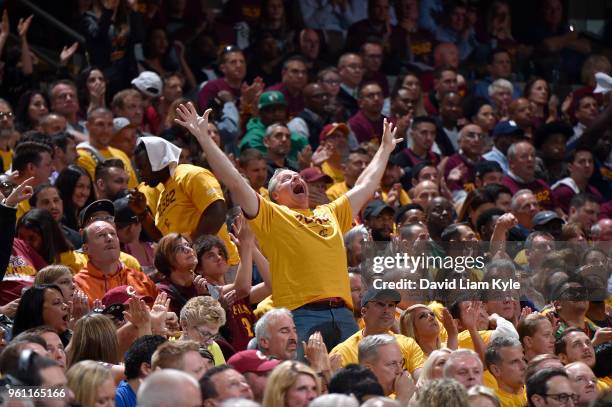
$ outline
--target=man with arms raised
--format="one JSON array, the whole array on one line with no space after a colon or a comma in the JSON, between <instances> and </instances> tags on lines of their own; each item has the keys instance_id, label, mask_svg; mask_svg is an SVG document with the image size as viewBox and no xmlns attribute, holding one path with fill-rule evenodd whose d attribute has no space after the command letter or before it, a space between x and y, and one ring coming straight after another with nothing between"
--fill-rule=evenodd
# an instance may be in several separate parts
<instances>
[{"instance_id":1,"label":"man with arms raised","mask_svg":"<svg viewBox=\"0 0 612 407\"><path fill-rule=\"evenodd\" d=\"M195 135L208 158L208 162L218 178L224 180L234 199L249 219L264 255L268 258L273 279L272 289L275 307L285 307L292 310L298 334L298 342L305 341L317 326L320 331L322 324L331 323L339 334L340 340L344 340L358 330L351 311L353 307L347 270L347 263L342 236L350 229L354 214L358 213L378 188L389 157L400 139L396 139L393 125L385 121L381 145L369 166L363 172L352 189L332 203L319 206L312 211L308 207L308 186L297 172L284 169L276 171L269 184L269 194L273 202L262 199L239 173L234 166L208 135L208 118L211 110L207 110L202 117L198 116L193 104L179 106L176 121Z\"/></svg>"}]
</instances>

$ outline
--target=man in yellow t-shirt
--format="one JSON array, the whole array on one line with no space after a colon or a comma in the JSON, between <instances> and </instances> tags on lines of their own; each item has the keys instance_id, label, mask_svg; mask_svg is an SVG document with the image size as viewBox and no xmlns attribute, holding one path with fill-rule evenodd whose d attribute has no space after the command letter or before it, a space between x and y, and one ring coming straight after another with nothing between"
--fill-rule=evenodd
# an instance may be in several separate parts
<instances>
[{"instance_id":1,"label":"man in yellow t-shirt","mask_svg":"<svg viewBox=\"0 0 612 407\"><path fill-rule=\"evenodd\" d=\"M360 148L351 152L346 161L342 166L343 168L344 180L340 182L337 182L327 189L326 193L329 199L333 201L348 192L355 184L360 175L367 166L370 161L370 157L366 150Z\"/></svg>"},{"instance_id":2,"label":"man in yellow t-shirt","mask_svg":"<svg viewBox=\"0 0 612 407\"><path fill-rule=\"evenodd\" d=\"M220 184L212 173L204 168L186 164L178 165L179 148L159 137L141 137L135 153L135 162L145 183L150 187L157 187L160 183L164 186L157 202L143 202L149 207L155 207L155 217L153 218L144 205L135 212L140 215L145 229L152 237L157 238L172 232L186 234L194 240L200 236L208 234L217 235L223 240L228 250L228 262L232 265L238 264L239 260L236 247L230 239L225 221L227 210L223 193ZM140 192L132 191L132 202Z\"/></svg>"},{"instance_id":3,"label":"man in yellow t-shirt","mask_svg":"<svg viewBox=\"0 0 612 407\"><path fill-rule=\"evenodd\" d=\"M89 142L80 143L77 147L78 158L77 159L77 164L86 170L93 181L95 178L95 169L98 163L110 158L118 158L123 162L128 178L128 188L135 188L138 184L136 174L129 159L125 153L117 149L109 146L113 136L113 115L107 108L98 108L89 113L87 123L87 127L89 134Z\"/></svg>"},{"instance_id":4,"label":"man in yellow t-shirt","mask_svg":"<svg viewBox=\"0 0 612 407\"><path fill-rule=\"evenodd\" d=\"M343 367L352 363L359 363L358 347L363 338L372 335L378 335L387 334L393 336L397 341L405 362L404 368L409 371L416 380L424 363L425 356L419 346L414 339L391 332L391 328L395 321L395 309L401 298L399 292L389 289L379 290L372 287L365 292L362 298L361 311L365 327L332 349L330 355L337 354L341 356L341 363Z\"/></svg>"},{"instance_id":5,"label":"man in yellow t-shirt","mask_svg":"<svg viewBox=\"0 0 612 407\"><path fill-rule=\"evenodd\" d=\"M498 386L495 390L502 407L524 407L527 403L527 399L525 389L525 377L526 365L522 346L517 339L508 337L499 337L490 342L485 352L485 362L488 369L495 378Z\"/></svg>"},{"instance_id":6,"label":"man in yellow t-shirt","mask_svg":"<svg viewBox=\"0 0 612 407\"><path fill-rule=\"evenodd\" d=\"M358 213L378 188L387 160L401 138L396 140L394 126L386 122L382 143L371 163L363 172L351 190L330 204L321 205L313 210L309 209L308 186L302 177L294 171L283 169L276 171L270 181L268 190L272 201L267 201L257 194L210 137L207 130L209 110L202 117L198 116L193 104L179 106L176 121L188 129L197 139L204 152L215 175L227 185L236 204L240 205L257 238L263 253L269 261L272 278L272 294L275 306L289 308L293 313L298 335L298 344L307 339L313 331L328 328L338 334L340 340L344 340L358 330L351 311L352 305L343 236L350 228L354 214ZM330 345L331 338L323 336Z\"/></svg>"}]
</instances>

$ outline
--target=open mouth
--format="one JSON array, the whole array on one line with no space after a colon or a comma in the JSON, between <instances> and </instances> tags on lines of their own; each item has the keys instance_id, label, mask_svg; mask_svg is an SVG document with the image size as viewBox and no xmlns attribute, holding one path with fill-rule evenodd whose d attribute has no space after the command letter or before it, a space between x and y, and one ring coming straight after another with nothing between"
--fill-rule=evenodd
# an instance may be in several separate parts
<instances>
[{"instance_id":1,"label":"open mouth","mask_svg":"<svg viewBox=\"0 0 612 407\"><path fill-rule=\"evenodd\" d=\"M305 189L303 185L300 183L298 184L296 184L293 188L293 193L297 195L298 194L300 194L305 193Z\"/></svg>"}]
</instances>

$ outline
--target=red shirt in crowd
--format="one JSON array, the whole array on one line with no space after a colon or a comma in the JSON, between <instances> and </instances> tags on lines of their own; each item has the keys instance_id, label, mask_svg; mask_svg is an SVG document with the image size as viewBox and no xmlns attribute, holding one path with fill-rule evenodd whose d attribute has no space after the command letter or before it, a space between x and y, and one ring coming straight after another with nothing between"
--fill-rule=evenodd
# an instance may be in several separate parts
<instances>
[{"instance_id":1,"label":"red shirt in crowd","mask_svg":"<svg viewBox=\"0 0 612 407\"><path fill-rule=\"evenodd\" d=\"M234 98L238 99L240 96L240 88L233 88L226 82L224 78L221 78L209 81L208 81L198 94L198 108L203 113L208 106L210 102L219 92L223 90L231 92Z\"/></svg>"},{"instance_id":2,"label":"red shirt in crowd","mask_svg":"<svg viewBox=\"0 0 612 407\"><path fill-rule=\"evenodd\" d=\"M373 140L379 142L381 139L383 128L384 116L381 115L376 121L371 121L365 116L361 110L360 110L348 120L348 124L359 143Z\"/></svg>"},{"instance_id":3,"label":"red shirt in crowd","mask_svg":"<svg viewBox=\"0 0 612 407\"><path fill-rule=\"evenodd\" d=\"M542 210L554 210L555 206L553 202L553 197L552 192L547 184L542 179L534 179L533 181L526 183L521 183L507 175L502 178L502 184L508 187L513 195L518 191L524 189L531 190L534 194L539 205Z\"/></svg>"}]
</instances>

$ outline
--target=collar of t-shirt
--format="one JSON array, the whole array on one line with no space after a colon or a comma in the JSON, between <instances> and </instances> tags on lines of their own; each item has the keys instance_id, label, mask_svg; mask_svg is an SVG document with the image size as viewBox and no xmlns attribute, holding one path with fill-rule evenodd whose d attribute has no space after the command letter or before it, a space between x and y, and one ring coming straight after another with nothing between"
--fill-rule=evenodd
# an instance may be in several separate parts
<instances>
[{"instance_id":1,"label":"collar of t-shirt","mask_svg":"<svg viewBox=\"0 0 612 407\"><path fill-rule=\"evenodd\" d=\"M344 91L354 98L357 99L357 88L352 88L343 83L341 83L340 86Z\"/></svg>"},{"instance_id":2,"label":"collar of t-shirt","mask_svg":"<svg viewBox=\"0 0 612 407\"><path fill-rule=\"evenodd\" d=\"M510 170L508 172L508 176L518 183L524 184L528 184L529 182L523 179L517 175L515 174Z\"/></svg>"}]
</instances>

